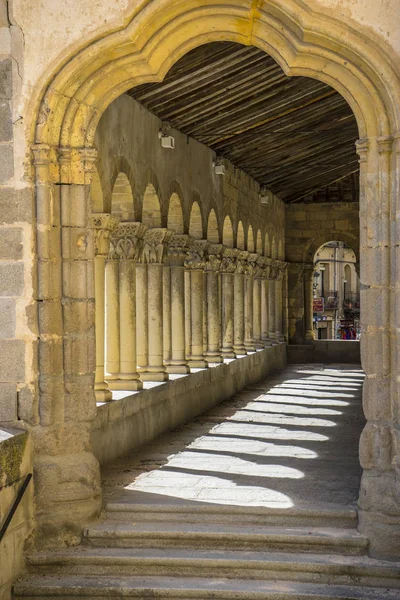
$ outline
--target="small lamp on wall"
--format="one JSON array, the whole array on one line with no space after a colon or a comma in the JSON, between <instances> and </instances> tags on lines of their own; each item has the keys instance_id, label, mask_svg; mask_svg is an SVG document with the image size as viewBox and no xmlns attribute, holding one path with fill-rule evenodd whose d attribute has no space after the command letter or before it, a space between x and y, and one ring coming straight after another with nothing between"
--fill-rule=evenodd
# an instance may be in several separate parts
<instances>
[{"instance_id":1,"label":"small lamp on wall","mask_svg":"<svg viewBox=\"0 0 400 600\"><path fill-rule=\"evenodd\" d=\"M262 186L259 193L259 197L260 203L266 205L270 204L273 195L271 191L266 186Z\"/></svg>"},{"instance_id":2,"label":"small lamp on wall","mask_svg":"<svg viewBox=\"0 0 400 600\"><path fill-rule=\"evenodd\" d=\"M171 127L169 123L167 122L163 122L159 131L158 135L161 142L161 146L164 148L170 149L174 149L175 145L175 140L173 136L171 134Z\"/></svg>"},{"instance_id":3,"label":"small lamp on wall","mask_svg":"<svg viewBox=\"0 0 400 600\"><path fill-rule=\"evenodd\" d=\"M216 175L225 175L225 166L224 166L222 157L217 157L213 162L214 171Z\"/></svg>"}]
</instances>

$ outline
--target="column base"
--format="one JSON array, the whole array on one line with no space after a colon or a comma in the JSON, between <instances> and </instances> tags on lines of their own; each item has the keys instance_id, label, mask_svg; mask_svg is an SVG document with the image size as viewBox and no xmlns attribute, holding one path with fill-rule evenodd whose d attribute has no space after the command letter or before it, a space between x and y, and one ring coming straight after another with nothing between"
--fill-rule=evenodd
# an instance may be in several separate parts
<instances>
[{"instance_id":1,"label":"column base","mask_svg":"<svg viewBox=\"0 0 400 600\"><path fill-rule=\"evenodd\" d=\"M223 361L222 357L220 353L216 353L208 352L206 354L207 362L210 363L222 363Z\"/></svg>"},{"instance_id":2,"label":"column base","mask_svg":"<svg viewBox=\"0 0 400 600\"><path fill-rule=\"evenodd\" d=\"M279 344L279 342L277 338L275 333L270 333L270 338L269 336L270 341L270 345L274 346Z\"/></svg>"},{"instance_id":3,"label":"column base","mask_svg":"<svg viewBox=\"0 0 400 600\"><path fill-rule=\"evenodd\" d=\"M188 366L191 368L207 368L208 366L208 362L203 359L189 359L188 362Z\"/></svg>"},{"instance_id":4,"label":"column base","mask_svg":"<svg viewBox=\"0 0 400 600\"><path fill-rule=\"evenodd\" d=\"M166 367L166 372L169 374L188 374L190 373L190 369L187 364L175 365L171 364Z\"/></svg>"},{"instance_id":5,"label":"column base","mask_svg":"<svg viewBox=\"0 0 400 600\"><path fill-rule=\"evenodd\" d=\"M254 343L246 343L245 341L244 347L245 345L246 352L254 352L256 351L256 347Z\"/></svg>"},{"instance_id":6,"label":"column base","mask_svg":"<svg viewBox=\"0 0 400 600\"><path fill-rule=\"evenodd\" d=\"M244 346L238 345L234 345L233 348L233 350L236 356L241 355L246 355L247 353L247 352Z\"/></svg>"},{"instance_id":7,"label":"column base","mask_svg":"<svg viewBox=\"0 0 400 600\"><path fill-rule=\"evenodd\" d=\"M112 394L109 388L110 387L104 387L100 389L95 389L95 394L96 402L106 402L112 400Z\"/></svg>"},{"instance_id":8,"label":"column base","mask_svg":"<svg viewBox=\"0 0 400 600\"><path fill-rule=\"evenodd\" d=\"M168 381L169 377L168 373L164 371L162 372L147 372L149 371L142 373L141 372L140 377L141 381L146 382L146 381L163 382Z\"/></svg>"},{"instance_id":9,"label":"column base","mask_svg":"<svg viewBox=\"0 0 400 600\"><path fill-rule=\"evenodd\" d=\"M308 342L313 342L315 339L313 331L306 331L305 334L304 339Z\"/></svg>"},{"instance_id":10,"label":"column base","mask_svg":"<svg viewBox=\"0 0 400 600\"><path fill-rule=\"evenodd\" d=\"M261 341L263 345L264 349L266 347L270 347L272 344L271 340L268 338L262 338Z\"/></svg>"},{"instance_id":11,"label":"column base","mask_svg":"<svg viewBox=\"0 0 400 600\"><path fill-rule=\"evenodd\" d=\"M232 359L236 358L236 355L233 349L222 349L221 353L223 359Z\"/></svg>"},{"instance_id":12,"label":"column base","mask_svg":"<svg viewBox=\"0 0 400 600\"><path fill-rule=\"evenodd\" d=\"M264 345L261 340L259 340L255 341L255 345L254 343L256 349L263 349L264 347Z\"/></svg>"},{"instance_id":13,"label":"column base","mask_svg":"<svg viewBox=\"0 0 400 600\"><path fill-rule=\"evenodd\" d=\"M133 380L133 379L128 380L118 379L108 381L109 389L116 391L134 391L141 390L143 387L142 381L138 379Z\"/></svg>"}]
</instances>

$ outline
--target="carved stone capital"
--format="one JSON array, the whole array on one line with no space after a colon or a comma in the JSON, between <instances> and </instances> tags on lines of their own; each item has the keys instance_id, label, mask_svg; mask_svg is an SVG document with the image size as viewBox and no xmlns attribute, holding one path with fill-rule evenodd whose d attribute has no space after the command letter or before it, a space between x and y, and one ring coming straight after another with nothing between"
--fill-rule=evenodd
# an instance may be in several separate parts
<instances>
[{"instance_id":1,"label":"carved stone capital","mask_svg":"<svg viewBox=\"0 0 400 600\"><path fill-rule=\"evenodd\" d=\"M215 272L220 270L221 263L222 259L222 254L223 248L222 244L218 244L210 243L208 249L208 253L207 260L204 268L208 271L213 271Z\"/></svg>"},{"instance_id":2,"label":"carved stone capital","mask_svg":"<svg viewBox=\"0 0 400 600\"><path fill-rule=\"evenodd\" d=\"M162 264L166 254L166 250L168 243L174 232L164 228L152 228L145 233L143 251L139 262L150 264Z\"/></svg>"},{"instance_id":3,"label":"carved stone capital","mask_svg":"<svg viewBox=\"0 0 400 600\"><path fill-rule=\"evenodd\" d=\"M233 248L228 248L224 247L222 251L221 263L220 268L221 273L233 274L236 270L237 266L236 261L239 251Z\"/></svg>"},{"instance_id":4,"label":"carved stone capital","mask_svg":"<svg viewBox=\"0 0 400 600\"><path fill-rule=\"evenodd\" d=\"M92 225L94 230L95 250L95 255L107 257L109 251L111 235L118 225L119 221L117 217L108 213L100 213L92 216Z\"/></svg>"},{"instance_id":5,"label":"carved stone capital","mask_svg":"<svg viewBox=\"0 0 400 600\"><path fill-rule=\"evenodd\" d=\"M356 151L359 156L359 162L366 162L368 153L369 145L369 140L365 138L364 139L360 139L356 141Z\"/></svg>"},{"instance_id":6,"label":"carved stone capital","mask_svg":"<svg viewBox=\"0 0 400 600\"><path fill-rule=\"evenodd\" d=\"M208 251L209 243L205 240L194 240L190 245L189 252L189 256L185 262L185 266L189 269L204 269L206 265L208 258Z\"/></svg>"},{"instance_id":7,"label":"carved stone capital","mask_svg":"<svg viewBox=\"0 0 400 600\"><path fill-rule=\"evenodd\" d=\"M389 154L392 152L394 140L392 136L383 136L377 138L378 148L379 155L380 154Z\"/></svg>"},{"instance_id":8,"label":"carved stone capital","mask_svg":"<svg viewBox=\"0 0 400 600\"><path fill-rule=\"evenodd\" d=\"M120 260L134 260L138 261L142 255L144 243L143 239L148 227L139 222L124 222L120 223L112 235L110 242L109 258Z\"/></svg>"},{"instance_id":9,"label":"carved stone capital","mask_svg":"<svg viewBox=\"0 0 400 600\"><path fill-rule=\"evenodd\" d=\"M190 257L189 249L194 240L193 240L192 236L184 234L173 234L168 243L168 253L167 260L170 265L180 266L184 266L184 261Z\"/></svg>"},{"instance_id":10,"label":"carved stone capital","mask_svg":"<svg viewBox=\"0 0 400 600\"><path fill-rule=\"evenodd\" d=\"M236 264L236 272L239 274L245 274L246 272L247 266L247 262L249 255L249 251L239 250L237 257Z\"/></svg>"}]
</instances>

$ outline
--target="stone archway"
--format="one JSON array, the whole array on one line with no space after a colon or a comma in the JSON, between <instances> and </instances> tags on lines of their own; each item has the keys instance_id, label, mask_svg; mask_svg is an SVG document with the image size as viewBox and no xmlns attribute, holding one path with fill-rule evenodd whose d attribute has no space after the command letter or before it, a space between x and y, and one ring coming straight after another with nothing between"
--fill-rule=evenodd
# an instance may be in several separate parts
<instances>
[{"instance_id":1,"label":"stone archway","mask_svg":"<svg viewBox=\"0 0 400 600\"><path fill-rule=\"evenodd\" d=\"M397 240L389 224L398 204L400 169L399 104L395 101L400 95L399 78L389 56L364 35L341 22L313 11L300 0L270 0L266 2L232 1L228 3L162 0L152 1L137 9L125 27L99 37L49 74L38 96L32 100L30 137L34 158L38 205L51 206L60 192L62 208L61 227L69 237L91 237L92 233L88 227L89 186L96 159L92 145L97 124L106 107L126 90L142 83L161 80L172 65L189 50L205 42L226 40L259 47L272 56L289 76L301 75L321 80L341 93L353 110L359 129L361 232L361 277L364 303L362 357L365 372L364 405L368 423L361 438L360 455L364 470L360 500L362 529L369 535L373 554L395 554L400 544L400 503L395 491L398 487L396 429L393 424L398 410L398 333L395 321L399 300L396 294ZM48 332L46 312L62 301L77 317L72 325L64 319L62 331L55 332L59 357L65 371L50 373L40 386L42 396L52 400L50 423L37 428L40 457L37 461L39 516L50 527L79 528L79 522L97 512L100 507L98 468L87 443L95 406L89 373L93 372L93 311L81 308L93 304L91 243L80 243L77 257L63 256L61 247L54 250L53 262L60 265L63 272L61 294L39 292L42 307L39 322L41 352L54 352L54 339ZM38 248L38 290L45 290L49 260ZM62 503L51 500L49 490L57 488L66 500ZM383 300L378 311L375 300L378 294ZM40 235L50 235L53 223Z\"/></svg>"}]
</instances>

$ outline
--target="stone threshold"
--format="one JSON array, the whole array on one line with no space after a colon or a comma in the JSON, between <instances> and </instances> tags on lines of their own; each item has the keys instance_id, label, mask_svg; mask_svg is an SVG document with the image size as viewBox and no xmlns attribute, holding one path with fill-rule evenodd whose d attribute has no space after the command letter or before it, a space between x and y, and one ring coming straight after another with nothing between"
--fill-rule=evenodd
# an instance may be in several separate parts
<instances>
[{"instance_id":1,"label":"stone threshold","mask_svg":"<svg viewBox=\"0 0 400 600\"><path fill-rule=\"evenodd\" d=\"M97 403L97 414L92 427L91 438L93 452L101 464L107 463L154 439L159 435L182 424L227 399L247 386L257 382L275 370L282 369L286 366L286 343L277 344L233 359L225 359L223 363L212 363L206 369L192 369L190 374L172 375L167 382L145 382L142 391L114 391L112 401Z\"/></svg>"}]
</instances>

